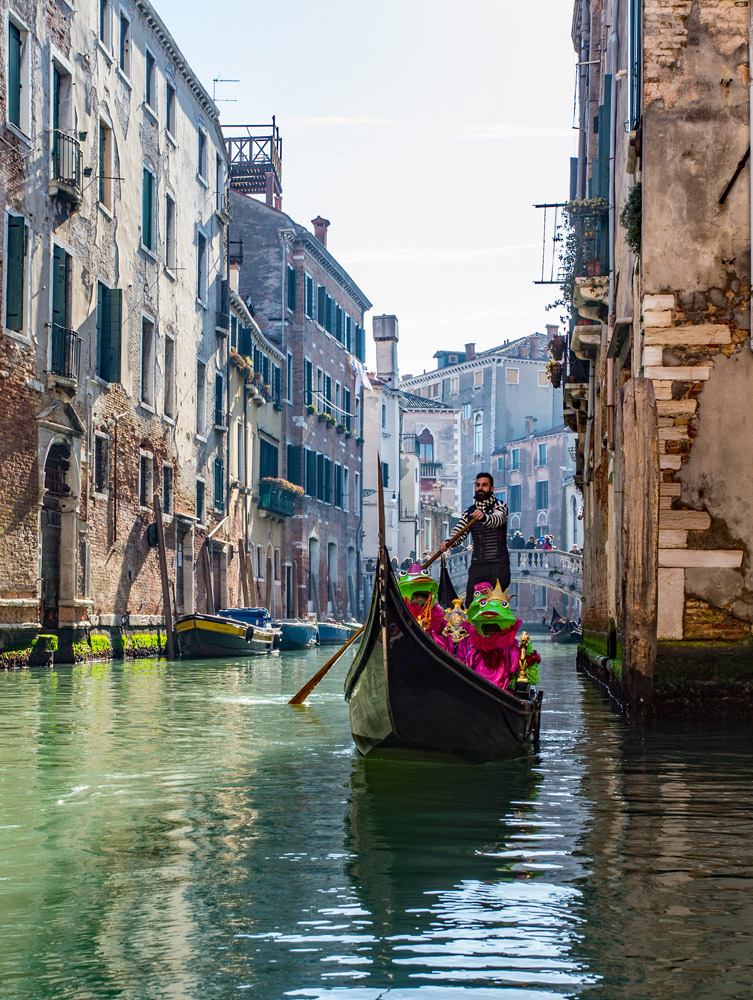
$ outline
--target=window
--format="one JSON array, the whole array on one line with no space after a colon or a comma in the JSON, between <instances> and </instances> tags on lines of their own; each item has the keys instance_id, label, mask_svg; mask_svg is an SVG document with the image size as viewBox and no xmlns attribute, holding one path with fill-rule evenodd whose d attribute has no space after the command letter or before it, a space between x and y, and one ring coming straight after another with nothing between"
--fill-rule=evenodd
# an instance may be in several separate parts
<instances>
[{"instance_id":1,"label":"window","mask_svg":"<svg viewBox=\"0 0 753 1000\"><path fill-rule=\"evenodd\" d=\"M207 181L207 161L208 157L207 142L207 136L203 129L199 128L197 135L198 139L197 155L197 172L200 179L206 183Z\"/></svg>"},{"instance_id":2,"label":"window","mask_svg":"<svg viewBox=\"0 0 753 1000\"><path fill-rule=\"evenodd\" d=\"M520 466L520 448L513 448L511 452L511 470L519 470Z\"/></svg>"},{"instance_id":3,"label":"window","mask_svg":"<svg viewBox=\"0 0 753 1000\"><path fill-rule=\"evenodd\" d=\"M165 205L165 265L171 271L175 271L177 264L176 216L176 201L168 194L166 194Z\"/></svg>"},{"instance_id":4,"label":"window","mask_svg":"<svg viewBox=\"0 0 753 1000\"><path fill-rule=\"evenodd\" d=\"M126 78L130 79L131 71L131 27L129 18L121 11L120 18L120 36L119 59L119 68Z\"/></svg>"},{"instance_id":5,"label":"window","mask_svg":"<svg viewBox=\"0 0 753 1000\"><path fill-rule=\"evenodd\" d=\"M642 41L643 4L642 0L630 0L628 18L629 16L628 95L628 119L630 131L635 131L640 121L642 109Z\"/></svg>"},{"instance_id":6,"label":"window","mask_svg":"<svg viewBox=\"0 0 753 1000\"><path fill-rule=\"evenodd\" d=\"M502 489L503 490L495 490L495 494L498 500L502 503L506 503L506 490Z\"/></svg>"},{"instance_id":7,"label":"window","mask_svg":"<svg viewBox=\"0 0 753 1000\"><path fill-rule=\"evenodd\" d=\"M96 375L108 382L120 382L121 367L122 289L109 289L99 281L97 299L96 332L97 340Z\"/></svg>"},{"instance_id":8,"label":"window","mask_svg":"<svg viewBox=\"0 0 753 1000\"><path fill-rule=\"evenodd\" d=\"M279 452L277 444L260 437L259 442L259 474L260 478L276 478L279 473Z\"/></svg>"},{"instance_id":9,"label":"window","mask_svg":"<svg viewBox=\"0 0 753 1000\"><path fill-rule=\"evenodd\" d=\"M166 131L174 138L176 135L176 88L170 81L166 81L166 105L165 109L166 123Z\"/></svg>"},{"instance_id":10,"label":"window","mask_svg":"<svg viewBox=\"0 0 753 1000\"><path fill-rule=\"evenodd\" d=\"M506 380L507 384L519 384L519 368L506 368Z\"/></svg>"},{"instance_id":11,"label":"window","mask_svg":"<svg viewBox=\"0 0 753 1000\"><path fill-rule=\"evenodd\" d=\"M216 457L214 464L214 506L215 512L220 513L224 512L224 469L222 457Z\"/></svg>"},{"instance_id":12,"label":"window","mask_svg":"<svg viewBox=\"0 0 753 1000\"><path fill-rule=\"evenodd\" d=\"M505 461L504 456L497 456L496 467L497 471L504 471L505 465Z\"/></svg>"},{"instance_id":13,"label":"window","mask_svg":"<svg viewBox=\"0 0 753 1000\"><path fill-rule=\"evenodd\" d=\"M4 324L7 329L19 332L25 331L26 322L27 277L28 273L27 229L24 217L6 214L6 244L5 267Z\"/></svg>"},{"instance_id":14,"label":"window","mask_svg":"<svg viewBox=\"0 0 753 1000\"><path fill-rule=\"evenodd\" d=\"M387 421L386 418L386 405L383 400L381 403L381 426L382 430L386 430Z\"/></svg>"},{"instance_id":15,"label":"window","mask_svg":"<svg viewBox=\"0 0 753 1000\"><path fill-rule=\"evenodd\" d=\"M293 379L293 358L292 354L288 352L287 356L286 379L286 399L290 402L292 402Z\"/></svg>"},{"instance_id":16,"label":"window","mask_svg":"<svg viewBox=\"0 0 753 1000\"><path fill-rule=\"evenodd\" d=\"M163 465L162 474L162 510L164 514L171 514L173 509L173 468L169 465Z\"/></svg>"},{"instance_id":17,"label":"window","mask_svg":"<svg viewBox=\"0 0 753 1000\"><path fill-rule=\"evenodd\" d=\"M198 436L203 437L206 432L206 395L207 391L206 372L206 364L201 361L197 361L197 397L196 420L196 432Z\"/></svg>"},{"instance_id":18,"label":"window","mask_svg":"<svg viewBox=\"0 0 753 1000\"><path fill-rule=\"evenodd\" d=\"M538 372L538 386L546 388L549 384L549 380L545 369L539 369Z\"/></svg>"},{"instance_id":19,"label":"window","mask_svg":"<svg viewBox=\"0 0 753 1000\"><path fill-rule=\"evenodd\" d=\"M272 381L271 385L273 402L280 405L282 397L282 371L279 365L273 364L272 369Z\"/></svg>"},{"instance_id":20,"label":"window","mask_svg":"<svg viewBox=\"0 0 753 1000\"><path fill-rule=\"evenodd\" d=\"M355 330L355 353L357 358L364 364L366 359L365 338L365 330L357 324Z\"/></svg>"},{"instance_id":21,"label":"window","mask_svg":"<svg viewBox=\"0 0 753 1000\"><path fill-rule=\"evenodd\" d=\"M114 173L113 162L113 138L111 126L100 118L99 123L98 152L98 199L100 204L109 211L113 212L113 177Z\"/></svg>"},{"instance_id":22,"label":"window","mask_svg":"<svg viewBox=\"0 0 753 1000\"><path fill-rule=\"evenodd\" d=\"M481 413L476 413L474 420L474 454L479 455L483 452L483 417Z\"/></svg>"},{"instance_id":23,"label":"window","mask_svg":"<svg viewBox=\"0 0 753 1000\"><path fill-rule=\"evenodd\" d=\"M536 482L536 506L537 510L544 510L548 508L548 480Z\"/></svg>"},{"instance_id":24,"label":"window","mask_svg":"<svg viewBox=\"0 0 753 1000\"><path fill-rule=\"evenodd\" d=\"M509 513L521 513L521 485L511 485L509 488Z\"/></svg>"},{"instance_id":25,"label":"window","mask_svg":"<svg viewBox=\"0 0 753 1000\"><path fill-rule=\"evenodd\" d=\"M198 524L203 524L205 519L205 484L203 480L197 478L196 483L196 516Z\"/></svg>"},{"instance_id":26,"label":"window","mask_svg":"<svg viewBox=\"0 0 753 1000\"><path fill-rule=\"evenodd\" d=\"M359 472L354 472L354 493L353 510L354 514L358 516L361 510L361 503L362 499L361 492L361 478Z\"/></svg>"},{"instance_id":27,"label":"window","mask_svg":"<svg viewBox=\"0 0 753 1000\"><path fill-rule=\"evenodd\" d=\"M389 488L389 462L381 462L382 480L382 485L384 489Z\"/></svg>"},{"instance_id":28,"label":"window","mask_svg":"<svg viewBox=\"0 0 753 1000\"><path fill-rule=\"evenodd\" d=\"M286 478L291 482L302 487L304 471L301 464L303 452L303 447L288 443L286 450Z\"/></svg>"},{"instance_id":29,"label":"window","mask_svg":"<svg viewBox=\"0 0 753 1000\"><path fill-rule=\"evenodd\" d=\"M350 502L349 485L349 468L343 468L343 483L342 506L344 511L349 511Z\"/></svg>"},{"instance_id":30,"label":"window","mask_svg":"<svg viewBox=\"0 0 753 1000\"><path fill-rule=\"evenodd\" d=\"M164 347L164 415L171 419L175 417L175 396L176 392L175 377L175 342L172 337L166 336Z\"/></svg>"},{"instance_id":31,"label":"window","mask_svg":"<svg viewBox=\"0 0 753 1000\"><path fill-rule=\"evenodd\" d=\"M100 0L99 33L99 40L108 52L111 50L112 40L112 5L111 0Z\"/></svg>"},{"instance_id":32,"label":"window","mask_svg":"<svg viewBox=\"0 0 753 1000\"><path fill-rule=\"evenodd\" d=\"M430 551L431 545L431 522L429 518L424 519L423 547L426 552Z\"/></svg>"},{"instance_id":33,"label":"window","mask_svg":"<svg viewBox=\"0 0 753 1000\"><path fill-rule=\"evenodd\" d=\"M103 494L107 494L109 490L109 436L101 434L95 434L94 445L94 489L96 493Z\"/></svg>"},{"instance_id":34,"label":"window","mask_svg":"<svg viewBox=\"0 0 753 1000\"><path fill-rule=\"evenodd\" d=\"M147 507L151 506L154 489L153 488L153 456L149 453L141 451L140 456L139 502L141 507Z\"/></svg>"},{"instance_id":35,"label":"window","mask_svg":"<svg viewBox=\"0 0 753 1000\"><path fill-rule=\"evenodd\" d=\"M458 394L459 390L459 377L452 377L450 380L450 394Z\"/></svg>"},{"instance_id":36,"label":"window","mask_svg":"<svg viewBox=\"0 0 753 1000\"><path fill-rule=\"evenodd\" d=\"M287 270L287 308L292 311L295 311L296 307L296 271L294 267L288 265Z\"/></svg>"},{"instance_id":37,"label":"window","mask_svg":"<svg viewBox=\"0 0 753 1000\"><path fill-rule=\"evenodd\" d=\"M154 174L150 168L144 166L142 180L142 246L153 253L155 246L155 236L154 215L156 179Z\"/></svg>"},{"instance_id":38,"label":"window","mask_svg":"<svg viewBox=\"0 0 753 1000\"><path fill-rule=\"evenodd\" d=\"M31 132L31 110L30 106L31 84L30 40L28 31L21 23L11 19L9 14L8 22L7 87L7 121L28 137Z\"/></svg>"},{"instance_id":39,"label":"window","mask_svg":"<svg viewBox=\"0 0 753 1000\"><path fill-rule=\"evenodd\" d=\"M353 348L353 330L354 326L352 317L346 315L346 334L345 345L348 352L352 354Z\"/></svg>"},{"instance_id":40,"label":"window","mask_svg":"<svg viewBox=\"0 0 753 1000\"><path fill-rule=\"evenodd\" d=\"M153 321L146 317L142 317L141 355L141 403L151 408L154 406L155 365L155 327Z\"/></svg>"},{"instance_id":41,"label":"window","mask_svg":"<svg viewBox=\"0 0 753 1000\"><path fill-rule=\"evenodd\" d=\"M315 497L317 492L316 485L317 459L316 452L305 447L304 452L304 489L307 496Z\"/></svg>"},{"instance_id":42,"label":"window","mask_svg":"<svg viewBox=\"0 0 753 1000\"><path fill-rule=\"evenodd\" d=\"M304 359L304 406L314 405L313 380L313 365L311 361L307 359Z\"/></svg>"},{"instance_id":43,"label":"window","mask_svg":"<svg viewBox=\"0 0 753 1000\"><path fill-rule=\"evenodd\" d=\"M473 385L474 389L483 388L484 374L483 370L479 370L474 372L474 381Z\"/></svg>"},{"instance_id":44,"label":"window","mask_svg":"<svg viewBox=\"0 0 753 1000\"><path fill-rule=\"evenodd\" d=\"M237 420L236 440L236 471L238 480L244 485L246 481L245 476L244 449L244 440L243 423L241 419Z\"/></svg>"},{"instance_id":45,"label":"window","mask_svg":"<svg viewBox=\"0 0 753 1000\"><path fill-rule=\"evenodd\" d=\"M207 294L207 240L205 235L200 230L197 235L197 276L196 295L200 302L205 303Z\"/></svg>"},{"instance_id":46,"label":"window","mask_svg":"<svg viewBox=\"0 0 753 1000\"><path fill-rule=\"evenodd\" d=\"M152 111L156 110L156 64L154 54L148 49L146 49L145 56L145 103Z\"/></svg>"},{"instance_id":47,"label":"window","mask_svg":"<svg viewBox=\"0 0 753 1000\"><path fill-rule=\"evenodd\" d=\"M352 412L351 414L352 398L350 389L343 388L343 397L344 423L347 431L352 432Z\"/></svg>"},{"instance_id":48,"label":"window","mask_svg":"<svg viewBox=\"0 0 753 1000\"><path fill-rule=\"evenodd\" d=\"M334 506L343 508L343 468L339 463L335 463L334 468Z\"/></svg>"},{"instance_id":49,"label":"window","mask_svg":"<svg viewBox=\"0 0 753 1000\"><path fill-rule=\"evenodd\" d=\"M420 461L430 463L434 462L434 441L433 436L428 429L424 429L418 437L418 444Z\"/></svg>"},{"instance_id":50,"label":"window","mask_svg":"<svg viewBox=\"0 0 753 1000\"><path fill-rule=\"evenodd\" d=\"M215 374L215 390L214 413L214 423L215 427L224 427L225 423L224 408L224 396L223 375L217 371Z\"/></svg>"},{"instance_id":51,"label":"window","mask_svg":"<svg viewBox=\"0 0 753 1000\"><path fill-rule=\"evenodd\" d=\"M462 413L463 419L470 419L471 415L471 405L472 404L468 403L463 404Z\"/></svg>"},{"instance_id":52,"label":"window","mask_svg":"<svg viewBox=\"0 0 753 1000\"><path fill-rule=\"evenodd\" d=\"M305 289L304 304L304 313L309 318L314 318L314 283L313 278L309 275L305 273L305 280L304 285Z\"/></svg>"},{"instance_id":53,"label":"window","mask_svg":"<svg viewBox=\"0 0 753 1000\"><path fill-rule=\"evenodd\" d=\"M547 463L547 443L541 443L538 445L537 462L537 466L545 466Z\"/></svg>"},{"instance_id":54,"label":"window","mask_svg":"<svg viewBox=\"0 0 753 1000\"><path fill-rule=\"evenodd\" d=\"M54 244L53 249L52 274L52 319L50 345L50 372L70 378L77 378L77 355L76 346L79 338L71 331L71 285L72 257L62 248Z\"/></svg>"},{"instance_id":55,"label":"window","mask_svg":"<svg viewBox=\"0 0 753 1000\"><path fill-rule=\"evenodd\" d=\"M544 586L534 585L534 607L538 609L546 609L547 605L547 588Z\"/></svg>"}]
</instances>

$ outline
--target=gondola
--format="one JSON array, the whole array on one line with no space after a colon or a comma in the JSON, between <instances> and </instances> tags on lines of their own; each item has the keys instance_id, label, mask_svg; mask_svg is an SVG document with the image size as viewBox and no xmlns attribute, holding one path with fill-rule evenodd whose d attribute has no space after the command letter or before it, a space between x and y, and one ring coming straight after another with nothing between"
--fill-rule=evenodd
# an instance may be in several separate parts
<instances>
[{"instance_id":1,"label":"gondola","mask_svg":"<svg viewBox=\"0 0 753 1000\"><path fill-rule=\"evenodd\" d=\"M376 751L404 751L455 756L478 764L519 755L539 731L541 695L529 690L520 694L497 687L438 646L420 627L404 605L390 563L390 554L384 542L383 507L380 503L380 544L374 591L361 644L345 680L345 698L349 705L351 730L356 747L363 755Z\"/></svg>"},{"instance_id":2,"label":"gondola","mask_svg":"<svg viewBox=\"0 0 753 1000\"><path fill-rule=\"evenodd\" d=\"M550 641L556 643L577 643L581 642L582 632L581 626L576 622L569 620L567 617L561 616L555 607L553 607L550 625Z\"/></svg>"}]
</instances>

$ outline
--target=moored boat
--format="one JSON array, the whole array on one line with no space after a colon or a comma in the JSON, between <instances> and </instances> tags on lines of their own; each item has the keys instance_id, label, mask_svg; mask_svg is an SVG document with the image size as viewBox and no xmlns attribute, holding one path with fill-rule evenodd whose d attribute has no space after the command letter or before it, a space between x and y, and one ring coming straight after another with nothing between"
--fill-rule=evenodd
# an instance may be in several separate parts
<instances>
[{"instance_id":1,"label":"moored boat","mask_svg":"<svg viewBox=\"0 0 753 1000\"><path fill-rule=\"evenodd\" d=\"M245 656L268 653L272 648L274 639L274 630L260 628L252 624L219 615L212 615L196 613L178 618L175 627L179 640L181 655L190 658L207 658Z\"/></svg>"},{"instance_id":2,"label":"moored boat","mask_svg":"<svg viewBox=\"0 0 753 1000\"><path fill-rule=\"evenodd\" d=\"M580 643L582 635L582 629L578 623L570 620L566 617L560 615L554 606L550 626L550 641L557 643Z\"/></svg>"},{"instance_id":3,"label":"moored boat","mask_svg":"<svg viewBox=\"0 0 753 1000\"><path fill-rule=\"evenodd\" d=\"M345 699L349 703L351 730L357 749L362 753L396 750L447 754L480 763L516 756L539 731L541 696L525 686L519 693L500 688L441 648L417 623L404 604L390 567L389 552L382 542L371 605L361 644L345 680Z\"/></svg>"},{"instance_id":4,"label":"moored boat","mask_svg":"<svg viewBox=\"0 0 753 1000\"><path fill-rule=\"evenodd\" d=\"M281 635L280 642L280 647L284 649L295 649L306 648L316 643L318 631L316 622L303 619L283 619L273 621L274 627L280 630Z\"/></svg>"},{"instance_id":5,"label":"moored boat","mask_svg":"<svg viewBox=\"0 0 753 1000\"><path fill-rule=\"evenodd\" d=\"M319 645L342 645L351 637L353 630L349 627L341 622L337 622L331 619L321 620L317 622L318 636Z\"/></svg>"}]
</instances>

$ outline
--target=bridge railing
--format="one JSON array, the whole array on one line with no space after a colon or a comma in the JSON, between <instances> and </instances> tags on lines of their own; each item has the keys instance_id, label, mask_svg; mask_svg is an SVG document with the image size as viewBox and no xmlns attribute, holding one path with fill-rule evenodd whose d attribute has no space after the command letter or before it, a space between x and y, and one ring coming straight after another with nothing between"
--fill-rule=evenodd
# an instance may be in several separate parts
<instances>
[{"instance_id":1,"label":"bridge railing","mask_svg":"<svg viewBox=\"0 0 753 1000\"><path fill-rule=\"evenodd\" d=\"M529 574L543 580L551 572L568 573L582 578L582 555L555 549L548 550L534 549L510 549L510 562L511 574L513 579L522 573ZM460 551L450 553L447 557L447 566L453 581L467 576L473 549L467 548Z\"/></svg>"}]
</instances>

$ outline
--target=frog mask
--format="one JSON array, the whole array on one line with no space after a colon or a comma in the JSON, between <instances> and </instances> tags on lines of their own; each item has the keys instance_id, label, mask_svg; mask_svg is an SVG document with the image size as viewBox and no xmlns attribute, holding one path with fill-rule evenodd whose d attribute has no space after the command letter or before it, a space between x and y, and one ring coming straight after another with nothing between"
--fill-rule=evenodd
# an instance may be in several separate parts
<instances>
[{"instance_id":1,"label":"frog mask","mask_svg":"<svg viewBox=\"0 0 753 1000\"><path fill-rule=\"evenodd\" d=\"M403 598L406 602L422 608L429 602L431 607L438 591L438 584L419 563L413 563L408 570L400 574L398 580L398 587Z\"/></svg>"},{"instance_id":2,"label":"frog mask","mask_svg":"<svg viewBox=\"0 0 753 1000\"><path fill-rule=\"evenodd\" d=\"M473 599L468 609L468 620L481 635L487 636L506 633L517 628L518 623L515 614L510 607L510 601L508 591L503 592L498 581L493 589L489 583L480 583L475 586Z\"/></svg>"}]
</instances>

